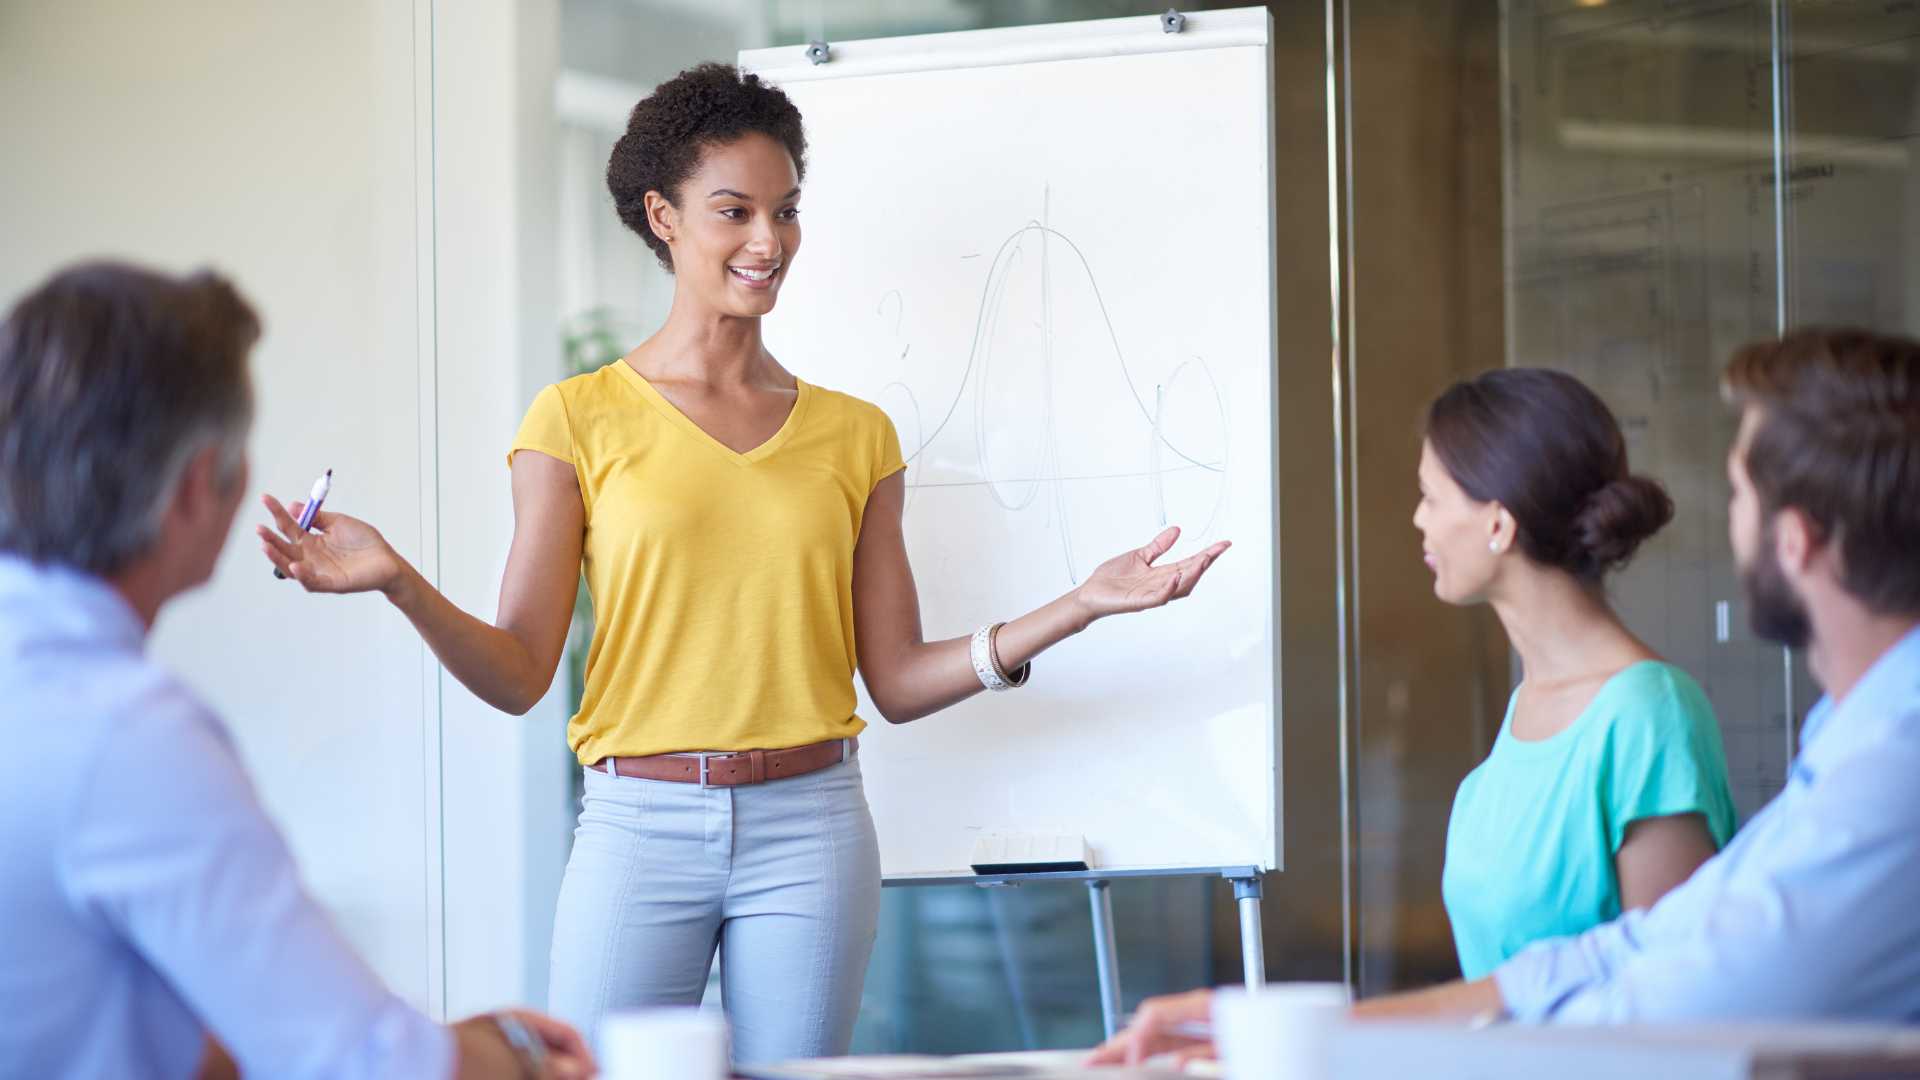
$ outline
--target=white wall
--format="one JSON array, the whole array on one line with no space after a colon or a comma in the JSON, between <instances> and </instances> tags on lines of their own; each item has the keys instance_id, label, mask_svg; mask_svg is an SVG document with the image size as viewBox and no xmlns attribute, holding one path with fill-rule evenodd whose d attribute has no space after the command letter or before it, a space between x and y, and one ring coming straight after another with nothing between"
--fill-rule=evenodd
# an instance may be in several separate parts
<instances>
[{"instance_id":1,"label":"white wall","mask_svg":"<svg viewBox=\"0 0 1920 1080\"><path fill-rule=\"evenodd\" d=\"M506 451L533 392L559 375L559 334L553 249L557 201L552 97L559 26L553 0L488 0L437 5L434 23L438 426L441 583L447 594L465 609L492 618L512 527ZM571 758L565 746L564 680L524 719L500 715L442 674L448 1011L455 1015L515 1000L543 1001L552 913L573 817L568 801Z\"/></svg>"},{"instance_id":2,"label":"white wall","mask_svg":"<svg viewBox=\"0 0 1920 1080\"><path fill-rule=\"evenodd\" d=\"M324 467L337 472L332 508L369 519L468 610L491 617L512 526L504 453L527 400L557 369L550 115L557 20L551 0L345 0L318 5L209 0L184 5L78 0L0 4L0 299L7 304L59 266L84 255L113 254L177 270L211 264L232 276L263 313L267 333L253 360L260 408L253 443L254 487L297 496ZM154 646L228 717L267 805L288 835L310 886L394 988L426 1007L450 1015L544 995L547 940L571 816L559 694L522 720L492 712L442 673L403 619L375 597L311 597L272 579L249 534L259 516L248 503L210 588L165 615Z\"/></svg>"},{"instance_id":3,"label":"white wall","mask_svg":"<svg viewBox=\"0 0 1920 1080\"><path fill-rule=\"evenodd\" d=\"M267 332L253 360L260 409L253 442L254 487L300 494L323 467L336 469L335 508L374 520L403 553L419 552L425 496L418 428L412 15L406 5L374 0L317 5L208 2L180 5L89 1L0 7L0 216L0 295L6 303L73 258L108 253L179 270L210 264L231 275L262 312ZM403 622L376 599L310 597L272 578L249 533L261 515L248 504L210 587L164 615L153 647L227 716L269 809L287 832L308 881L361 950L399 991L424 1004L432 997L427 856L437 849L437 823L424 796L427 755L422 647Z\"/></svg>"}]
</instances>

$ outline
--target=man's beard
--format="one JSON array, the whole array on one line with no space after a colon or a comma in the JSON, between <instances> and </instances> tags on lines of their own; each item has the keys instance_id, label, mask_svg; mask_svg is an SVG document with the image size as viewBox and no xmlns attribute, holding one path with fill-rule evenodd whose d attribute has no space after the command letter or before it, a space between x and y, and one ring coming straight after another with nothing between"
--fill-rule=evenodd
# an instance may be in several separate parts
<instances>
[{"instance_id":1,"label":"man's beard","mask_svg":"<svg viewBox=\"0 0 1920 1080\"><path fill-rule=\"evenodd\" d=\"M1777 559L1771 526L1762 530L1755 557L1750 565L1740 568L1740 578L1749 610L1749 623L1754 634L1760 638L1795 649L1805 648L1811 639L1811 624L1805 605L1786 580Z\"/></svg>"}]
</instances>

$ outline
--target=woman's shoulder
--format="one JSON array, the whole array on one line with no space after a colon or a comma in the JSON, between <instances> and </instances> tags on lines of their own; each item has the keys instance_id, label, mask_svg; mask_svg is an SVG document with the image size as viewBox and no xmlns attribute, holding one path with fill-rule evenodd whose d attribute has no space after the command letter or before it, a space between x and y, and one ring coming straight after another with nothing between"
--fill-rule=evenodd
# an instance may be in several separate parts
<instances>
[{"instance_id":1,"label":"woman's shoulder","mask_svg":"<svg viewBox=\"0 0 1920 1080\"><path fill-rule=\"evenodd\" d=\"M548 387L570 406L576 403L607 397L622 390L626 383L616 368L624 362L616 360L592 370L581 372L553 383Z\"/></svg>"},{"instance_id":2,"label":"woman's shoulder","mask_svg":"<svg viewBox=\"0 0 1920 1080\"><path fill-rule=\"evenodd\" d=\"M850 421L880 422L886 420L886 415L880 407L864 399L848 393L808 382L813 401L810 408L830 411Z\"/></svg>"},{"instance_id":3,"label":"woman's shoulder","mask_svg":"<svg viewBox=\"0 0 1920 1080\"><path fill-rule=\"evenodd\" d=\"M1703 693L1698 683L1684 668L1664 659L1653 657L1639 660L1624 667L1610 679L1609 687L1640 695L1661 696L1684 695L1692 696Z\"/></svg>"},{"instance_id":4,"label":"woman's shoulder","mask_svg":"<svg viewBox=\"0 0 1920 1080\"><path fill-rule=\"evenodd\" d=\"M1611 727L1650 736L1680 735L1697 725L1715 725L1715 717L1710 700L1701 686L1685 669L1661 659L1645 659L1630 665L1613 676L1602 690L1611 706L1607 711Z\"/></svg>"},{"instance_id":5,"label":"woman's shoulder","mask_svg":"<svg viewBox=\"0 0 1920 1080\"><path fill-rule=\"evenodd\" d=\"M616 369L620 360L592 370L576 374L541 387L527 405L529 416L546 416L570 422L584 415L591 415L603 406L619 403L621 396L630 392Z\"/></svg>"},{"instance_id":6,"label":"woman's shoulder","mask_svg":"<svg viewBox=\"0 0 1920 1080\"><path fill-rule=\"evenodd\" d=\"M868 446L884 441L883 437L893 431L892 422L887 413L876 404L851 394L809 383L810 397L809 412L815 419L823 419L852 438L855 445Z\"/></svg>"}]
</instances>

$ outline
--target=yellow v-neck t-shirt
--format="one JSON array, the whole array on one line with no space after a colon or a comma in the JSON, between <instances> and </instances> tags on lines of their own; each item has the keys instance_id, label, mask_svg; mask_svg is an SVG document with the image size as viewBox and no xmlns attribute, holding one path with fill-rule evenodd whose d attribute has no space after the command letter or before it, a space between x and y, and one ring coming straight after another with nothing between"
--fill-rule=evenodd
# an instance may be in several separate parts
<instances>
[{"instance_id":1,"label":"yellow v-neck t-shirt","mask_svg":"<svg viewBox=\"0 0 1920 1080\"><path fill-rule=\"evenodd\" d=\"M708 435L622 360L542 389L530 408L508 455L532 449L574 466L586 519L583 568L595 613L582 705L569 724L569 743L584 765L610 756L784 748L857 735L866 725L855 713L856 640L852 601L853 555L868 497L880 480L905 467L895 430L884 412L870 403L799 381L796 401L784 425L761 446L740 454Z\"/></svg>"}]
</instances>

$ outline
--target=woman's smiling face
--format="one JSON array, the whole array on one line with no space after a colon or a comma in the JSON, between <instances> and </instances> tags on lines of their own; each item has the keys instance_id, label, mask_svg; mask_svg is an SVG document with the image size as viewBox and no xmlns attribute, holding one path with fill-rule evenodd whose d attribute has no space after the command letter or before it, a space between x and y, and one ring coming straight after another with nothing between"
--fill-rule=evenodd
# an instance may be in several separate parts
<instances>
[{"instance_id":1,"label":"woman's smiling face","mask_svg":"<svg viewBox=\"0 0 1920 1080\"><path fill-rule=\"evenodd\" d=\"M698 166L682 185L673 204L651 192L648 196L649 217L656 233L668 239L679 288L690 290L704 306L723 314L742 317L762 316L771 311L800 244L801 230L798 219L799 180L793 159L782 142L755 131L728 142L711 144L703 152Z\"/></svg>"}]
</instances>

